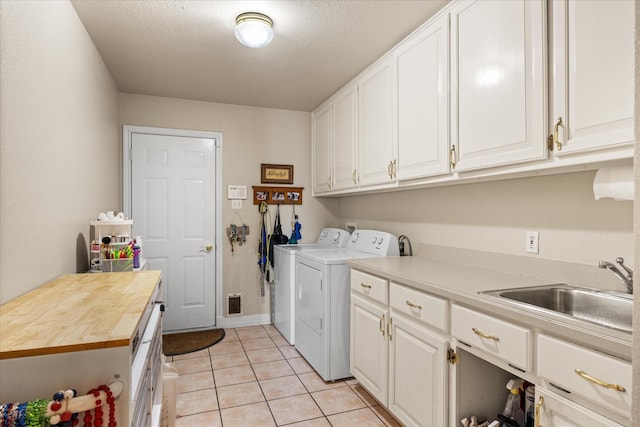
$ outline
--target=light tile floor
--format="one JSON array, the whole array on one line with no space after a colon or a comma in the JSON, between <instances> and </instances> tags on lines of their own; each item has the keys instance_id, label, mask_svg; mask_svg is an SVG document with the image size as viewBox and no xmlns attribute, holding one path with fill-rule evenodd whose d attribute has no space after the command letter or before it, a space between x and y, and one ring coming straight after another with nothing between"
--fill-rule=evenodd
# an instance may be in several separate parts
<instances>
[{"instance_id":1,"label":"light tile floor","mask_svg":"<svg viewBox=\"0 0 640 427\"><path fill-rule=\"evenodd\" d=\"M400 426L353 378L326 383L272 325L225 329L225 338L217 344L207 349L185 355L169 357L180 375L177 384L176 413L176 427L203 427L214 426L234 427L293 426L317 427L324 426Z\"/></svg>"}]
</instances>

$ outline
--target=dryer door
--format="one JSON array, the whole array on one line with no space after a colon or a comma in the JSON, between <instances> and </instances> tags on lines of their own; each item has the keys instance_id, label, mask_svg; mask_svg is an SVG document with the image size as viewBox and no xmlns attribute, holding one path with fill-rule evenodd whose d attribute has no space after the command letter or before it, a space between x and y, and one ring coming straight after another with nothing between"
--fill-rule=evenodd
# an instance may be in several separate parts
<instances>
[{"instance_id":1,"label":"dryer door","mask_svg":"<svg viewBox=\"0 0 640 427\"><path fill-rule=\"evenodd\" d=\"M323 275L322 271L304 263L299 262L297 266L297 276L298 294L296 315L300 321L318 335L323 335L323 330L324 300L323 293Z\"/></svg>"}]
</instances>

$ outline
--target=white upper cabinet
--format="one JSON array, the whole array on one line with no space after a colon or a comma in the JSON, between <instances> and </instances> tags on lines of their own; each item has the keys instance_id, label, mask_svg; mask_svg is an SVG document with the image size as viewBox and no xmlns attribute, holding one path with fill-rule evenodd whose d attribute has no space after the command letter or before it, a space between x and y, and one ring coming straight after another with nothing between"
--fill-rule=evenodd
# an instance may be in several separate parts
<instances>
[{"instance_id":1,"label":"white upper cabinet","mask_svg":"<svg viewBox=\"0 0 640 427\"><path fill-rule=\"evenodd\" d=\"M626 0L594 1L556 0L551 3L551 59L550 74L552 90L550 125L552 131L559 118L563 119L557 133L559 144L554 143L554 151L557 156L620 146L631 146L633 142L634 82L634 2Z\"/></svg>"},{"instance_id":2,"label":"white upper cabinet","mask_svg":"<svg viewBox=\"0 0 640 427\"><path fill-rule=\"evenodd\" d=\"M358 99L359 123L360 151L360 185L384 184L395 181L395 170L397 166L396 151L396 143L393 130L393 71L391 55L380 60L358 78Z\"/></svg>"},{"instance_id":3,"label":"white upper cabinet","mask_svg":"<svg viewBox=\"0 0 640 427\"><path fill-rule=\"evenodd\" d=\"M341 190L356 187L358 183L357 156L357 88L354 83L344 89L334 98L333 107L334 140L333 145L334 181L333 190Z\"/></svg>"},{"instance_id":4,"label":"white upper cabinet","mask_svg":"<svg viewBox=\"0 0 640 427\"><path fill-rule=\"evenodd\" d=\"M477 0L458 2L451 7L451 157L456 171L468 170L516 163L546 158L546 33L545 29L546 15L545 2L541 0Z\"/></svg>"},{"instance_id":5,"label":"white upper cabinet","mask_svg":"<svg viewBox=\"0 0 640 427\"><path fill-rule=\"evenodd\" d=\"M449 95L448 91L449 77L448 57L449 49L449 16L443 15L408 38L393 51L393 57L396 74L397 94L398 151L397 176L398 180L417 178L441 174L449 172Z\"/></svg>"},{"instance_id":6,"label":"white upper cabinet","mask_svg":"<svg viewBox=\"0 0 640 427\"><path fill-rule=\"evenodd\" d=\"M328 102L312 113L312 141L313 193L320 193L327 192L332 189L331 164L331 149L333 141L332 104Z\"/></svg>"}]
</instances>

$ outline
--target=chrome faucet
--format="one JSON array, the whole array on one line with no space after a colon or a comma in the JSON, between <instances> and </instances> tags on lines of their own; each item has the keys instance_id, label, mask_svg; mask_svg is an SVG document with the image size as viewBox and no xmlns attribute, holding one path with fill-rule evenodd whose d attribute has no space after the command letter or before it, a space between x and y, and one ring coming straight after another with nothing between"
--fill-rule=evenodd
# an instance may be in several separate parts
<instances>
[{"instance_id":1,"label":"chrome faucet","mask_svg":"<svg viewBox=\"0 0 640 427\"><path fill-rule=\"evenodd\" d=\"M633 294L633 271L628 267L624 265L624 259L620 257L616 258L616 262L624 271L624 272L620 270L617 266L607 261L599 261L599 268L607 269L611 271L615 276L623 282L626 288L627 293Z\"/></svg>"}]
</instances>

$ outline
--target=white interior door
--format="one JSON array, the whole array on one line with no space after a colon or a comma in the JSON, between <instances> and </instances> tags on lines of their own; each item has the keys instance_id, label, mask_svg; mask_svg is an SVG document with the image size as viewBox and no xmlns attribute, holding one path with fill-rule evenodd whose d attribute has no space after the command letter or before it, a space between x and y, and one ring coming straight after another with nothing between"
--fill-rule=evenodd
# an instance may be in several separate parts
<instances>
[{"instance_id":1,"label":"white interior door","mask_svg":"<svg viewBox=\"0 0 640 427\"><path fill-rule=\"evenodd\" d=\"M214 327L216 317L216 158L216 139L172 134L169 129L166 135L154 133L134 132L130 134L131 186L131 199L130 215L133 220L134 233L143 238L143 256L147 261L148 269L162 270L165 307L163 330L172 331Z\"/></svg>"}]
</instances>

